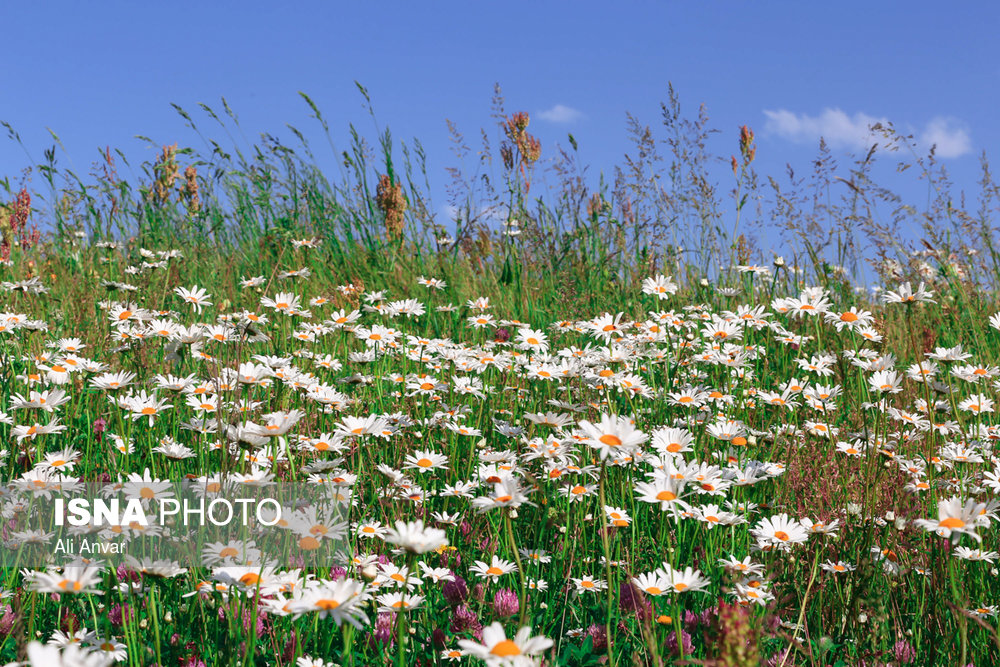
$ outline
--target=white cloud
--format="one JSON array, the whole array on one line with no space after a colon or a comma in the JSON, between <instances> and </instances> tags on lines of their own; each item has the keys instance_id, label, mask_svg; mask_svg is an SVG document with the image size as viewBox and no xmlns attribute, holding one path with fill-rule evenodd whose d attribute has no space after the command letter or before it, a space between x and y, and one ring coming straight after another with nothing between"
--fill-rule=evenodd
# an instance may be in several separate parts
<instances>
[{"instance_id":1,"label":"white cloud","mask_svg":"<svg viewBox=\"0 0 1000 667\"><path fill-rule=\"evenodd\" d=\"M764 111L766 119L765 130L795 143L817 143L821 137L832 147L865 150L879 142L880 136L869 129L877 123L887 124L889 119L860 112L849 115L839 108L827 108L817 115L800 114L784 109ZM897 125L897 129L906 134L913 134L919 147L927 151L931 145L936 145L938 158L955 158L972 151L970 135L966 126L957 119L945 117L934 117L920 131Z\"/></svg>"},{"instance_id":2,"label":"white cloud","mask_svg":"<svg viewBox=\"0 0 1000 667\"><path fill-rule=\"evenodd\" d=\"M840 109L827 108L821 114L814 116L799 114L783 109L775 111L764 110L767 119L765 130L796 143L815 143L822 136L831 147L844 147L854 149L866 149L877 142L877 136L868 129L876 123L886 123L888 119L875 117L860 112L850 116Z\"/></svg>"},{"instance_id":3,"label":"white cloud","mask_svg":"<svg viewBox=\"0 0 1000 667\"><path fill-rule=\"evenodd\" d=\"M571 123L583 118L583 113L578 110L562 104L557 104L551 108L537 113L538 117L544 120L555 123Z\"/></svg>"},{"instance_id":4,"label":"white cloud","mask_svg":"<svg viewBox=\"0 0 1000 667\"><path fill-rule=\"evenodd\" d=\"M968 130L964 123L954 118L937 117L930 120L917 139L922 147L929 149L931 145L936 145L936 156L943 158L955 158L970 152L972 148Z\"/></svg>"}]
</instances>

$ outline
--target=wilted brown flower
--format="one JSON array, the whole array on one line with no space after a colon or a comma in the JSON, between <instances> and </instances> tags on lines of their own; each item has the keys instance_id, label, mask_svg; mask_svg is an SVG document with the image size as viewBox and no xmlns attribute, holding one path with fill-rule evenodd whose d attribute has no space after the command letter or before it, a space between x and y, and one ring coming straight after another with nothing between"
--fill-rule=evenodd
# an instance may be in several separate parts
<instances>
[{"instance_id":1,"label":"wilted brown flower","mask_svg":"<svg viewBox=\"0 0 1000 667\"><path fill-rule=\"evenodd\" d=\"M740 128L740 137L739 144L744 166L748 166L754 160L756 148L754 144L754 132L747 126L745 125Z\"/></svg>"},{"instance_id":2,"label":"wilted brown flower","mask_svg":"<svg viewBox=\"0 0 1000 667\"><path fill-rule=\"evenodd\" d=\"M0 259L5 260L9 259L11 248L18 242L23 249L28 249L38 242L40 235L39 231L33 226L31 230L27 230L27 224L31 209L31 196L27 189L22 187L11 204L6 206L0 205Z\"/></svg>"},{"instance_id":3,"label":"wilted brown flower","mask_svg":"<svg viewBox=\"0 0 1000 667\"><path fill-rule=\"evenodd\" d=\"M196 214L200 209L199 185L197 181L197 172L195 166L188 166L184 171L185 183L182 189L182 195L186 202L188 213L192 215Z\"/></svg>"},{"instance_id":4,"label":"wilted brown flower","mask_svg":"<svg viewBox=\"0 0 1000 667\"><path fill-rule=\"evenodd\" d=\"M508 119L507 124L510 132L516 134L524 132L530 122L530 118L527 112L516 112Z\"/></svg>"},{"instance_id":5,"label":"wilted brown flower","mask_svg":"<svg viewBox=\"0 0 1000 667\"><path fill-rule=\"evenodd\" d=\"M376 197L376 203L385 216L385 225L387 238L397 240L401 238L405 224L404 215L408 205L407 201L402 192L401 184L393 183L388 175L382 175L377 186Z\"/></svg>"},{"instance_id":6,"label":"wilted brown flower","mask_svg":"<svg viewBox=\"0 0 1000 667\"><path fill-rule=\"evenodd\" d=\"M749 263L750 251L746 238L742 233L737 238L736 242L737 256L739 264L743 264L744 265Z\"/></svg>"},{"instance_id":7,"label":"wilted brown flower","mask_svg":"<svg viewBox=\"0 0 1000 667\"><path fill-rule=\"evenodd\" d=\"M529 115L525 112L516 112L505 122L505 131L509 140L517 149L522 163L530 164L535 162L540 158L541 146L537 138L527 133L526 129L530 121Z\"/></svg>"},{"instance_id":8,"label":"wilted brown flower","mask_svg":"<svg viewBox=\"0 0 1000 667\"><path fill-rule=\"evenodd\" d=\"M518 145L523 160L528 163L534 163L540 158L541 148L540 141L534 136L524 133L523 137Z\"/></svg>"},{"instance_id":9,"label":"wilted brown flower","mask_svg":"<svg viewBox=\"0 0 1000 667\"><path fill-rule=\"evenodd\" d=\"M162 204L166 202L173 187L179 172L179 166L176 160L177 143L168 146L164 145L159 159L154 166L155 177L152 194L155 202Z\"/></svg>"},{"instance_id":10,"label":"wilted brown flower","mask_svg":"<svg viewBox=\"0 0 1000 667\"><path fill-rule=\"evenodd\" d=\"M30 194L26 188L22 187L16 196L11 208L11 225L13 233L17 233L24 229L30 213L31 207L31 198Z\"/></svg>"},{"instance_id":11,"label":"wilted brown flower","mask_svg":"<svg viewBox=\"0 0 1000 667\"><path fill-rule=\"evenodd\" d=\"M595 221L599 215L607 210L607 204L600 193L595 192L589 199L587 205L587 217Z\"/></svg>"}]
</instances>

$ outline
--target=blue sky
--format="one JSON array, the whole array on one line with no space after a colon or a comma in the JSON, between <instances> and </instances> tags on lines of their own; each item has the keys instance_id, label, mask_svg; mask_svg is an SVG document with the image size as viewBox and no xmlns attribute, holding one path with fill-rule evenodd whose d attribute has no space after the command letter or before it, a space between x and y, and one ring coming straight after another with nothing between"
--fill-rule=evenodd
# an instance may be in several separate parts
<instances>
[{"instance_id":1,"label":"blue sky","mask_svg":"<svg viewBox=\"0 0 1000 667\"><path fill-rule=\"evenodd\" d=\"M218 108L221 95L235 109L248 136L265 131L288 137L284 124L315 128L297 91L308 91L329 120L342 147L348 121L372 129L353 83L357 79L369 89L380 123L391 127L396 138L419 137L427 150L437 205L444 206L445 167L452 164L445 119L451 119L470 137L489 125L493 83L501 83L509 109L532 113L531 131L543 140L543 158L571 132L579 142L581 159L596 173L610 170L630 148L625 125L626 111L655 126L670 81L689 112L704 102L718 135L711 148L723 155L735 152L739 125L748 124L758 133L758 171L779 175L787 162L805 173L822 133L839 154L862 147L867 123L887 118L925 144L935 141L957 185L974 191L980 151L994 158L1000 127L995 119L1000 78L1000 56L994 44L1000 5L988 3L790 2L449 2L409 3L245 2L16 3L5 7L5 66L0 69L0 118L14 125L36 161L52 143L46 127L58 134L67 148L58 163L85 173L104 145L121 148L135 162L154 158L154 149L133 137L142 133L160 143L197 143L170 105L172 101L194 112L199 101ZM29 160L14 143L0 137L0 174L15 177Z\"/></svg>"}]
</instances>

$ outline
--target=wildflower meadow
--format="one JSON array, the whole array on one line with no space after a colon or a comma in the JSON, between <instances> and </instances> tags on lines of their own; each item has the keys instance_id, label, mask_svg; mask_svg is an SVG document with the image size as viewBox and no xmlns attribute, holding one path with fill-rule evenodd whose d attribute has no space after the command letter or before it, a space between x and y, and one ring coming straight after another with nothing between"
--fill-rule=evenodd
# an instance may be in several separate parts
<instances>
[{"instance_id":1,"label":"wildflower meadow","mask_svg":"<svg viewBox=\"0 0 1000 667\"><path fill-rule=\"evenodd\" d=\"M556 155L544 153L526 113L508 111L498 89L494 123L474 141L453 128L455 167L448 173L451 220L430 199L420 142L398 142L386 128L367 138L354 128L333 172L321 170L303 133L292 147L267 134L254 144L210 138L240 135L230 106L179 111L200 138L193 146L158 145L156 160L133 166L111 147L83 174L47 161L2 181L0 295L0 538L0 661L44 666L384 665L773 665L992 665L1000 658L998 561L1000 270L994 244L998 190L984 157L980 198L955 198L938 162L887 127L880 130L931 193L916 207L877 182L881 153L873 151L840 168L822 145L812 174L766 178L755 171L757 144L752 127L724 133L733 150L719 162L707 154L708 116L686 115L672 90L654 127L630 118L628 158L608 181L588 177L572 143ZM214 541L180 535L182 514L154 527L143 513L181 495L225 501L245 489L282 495L268 511L245 518L247 532ZM134 515L86 513L71 501L86 492L135 498ZM20 520L69 507L83 520L25 529ZM304 506L288 489L309 490L330 502L323 510ZM263 526L274 526L283 548L265 548ZM322 110L302 95L320 129L331 132ZM54 561L71 538L91 545Z\"/></svg>"}]
</instances>

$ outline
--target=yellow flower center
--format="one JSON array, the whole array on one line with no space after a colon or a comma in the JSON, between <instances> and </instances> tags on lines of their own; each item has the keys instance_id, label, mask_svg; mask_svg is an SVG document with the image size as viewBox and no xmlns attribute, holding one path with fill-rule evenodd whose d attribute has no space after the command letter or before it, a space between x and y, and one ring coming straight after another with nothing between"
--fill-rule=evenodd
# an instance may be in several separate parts
<instances>
[{"instance_id":1,"label":"yellow flower center","mask_svg":"<svg viewBox=\"0 0 1000 667\"><path fill-rule=\"evenodd\" d=\"M507 657L521 655L521 651L518 645L510 639L504 639L494 645L490 651L490 654L499 657Z\"/></svg>"},{"instance_id":2,"label":"yellow flower center","mask_svg":"<svg viewBox=\"0 0 1000 667\"><path fill-rule=\"evenodd\" d=\"M311 536L306 536L300 539L298 543L299 547L305 551L310 551L318 549L320 545L320 543L318 539L310 535Z\"/></svg>"}]
</instances>

